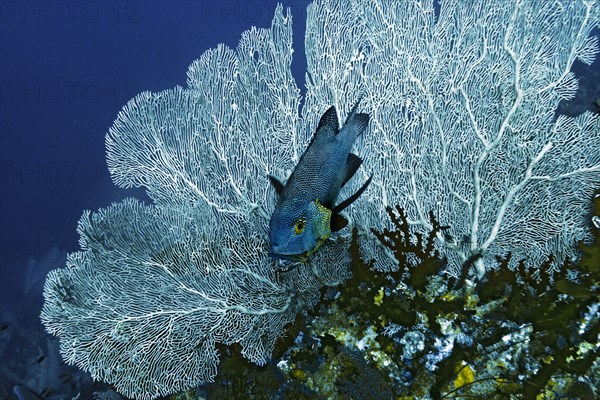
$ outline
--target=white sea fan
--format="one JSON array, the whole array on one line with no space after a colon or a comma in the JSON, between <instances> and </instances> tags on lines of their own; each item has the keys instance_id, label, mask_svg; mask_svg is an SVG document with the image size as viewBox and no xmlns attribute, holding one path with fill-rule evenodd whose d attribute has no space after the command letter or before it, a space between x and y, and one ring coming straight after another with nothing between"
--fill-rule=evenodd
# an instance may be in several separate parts
<instances>
[{"instance_id":1,"label":"white sea fan","mask_svg":"<svg viewBox=\"0 0 600 400\"><path fill-rule=\"evenodd\" d=\"M308 63L307 98L302 111L307 129L327 105L335 104L342 115L362 96L361 109L371 114L371 129L356 143L364 157L363 176L373 170L374 178L369 189L348 213L359 227L381 229L388 219L384 207L398 204L405 209L414 228L431 229L428 214L431 210L443 225L450 225L449 236L440 236L436 246L449 260L447 273L459 277L464 261L475 258L479 277L495 264L495 256L512 253L511 266L524 258L529 266L538 268L550 253L556 257L552 267L557 268L565 258L576 259L576 242L590 239L590 211L592 194L600 185L600 117L589 112L575 118L554 115L560 100L573 98L579 84L571 69L576 58L591 64L597 52L597 38L588 36L600 21L597 1L444 1L436 11L433 1L418 1L324 0L309 6L306 40ZM365 256L381 259L382 251L374 240L364 240ZM356 179L346 188L350 193L358 188L362 179Z\"/></svg>"},{"instance_id":2,"label":"white sea fan","mask_svg":"<svg viewBox=\"0 0 600 400\"><path fill-rule=\"evenodd\" d=\"M309 264L278 275L275 261L268 256L268 216L274 207L275 193L268 182L267 173L285 174L298 160L301 149L297 141L299 91L291 75L291 18L277 8L271 29L254 29L245 32L236 51L222 45L205 53L188 70L188 87L138 95L123 108L106 137L108 167L117 186L144 186L156 205L146 205L130 198L94 213L85 212L79 223L81 251L68 255L67 267L50 272L44 290L45 302L41 317L47 331L60 337L62 358L90 373L94 379L108 382L127 397L149 400L214 380L219 360L216 344L240 343L244 357L261 365L269 360L276 340L300 308L315 305L322 284L337 285L349 276L347 245L332 242Z\"/></svg>"}]
</instances>

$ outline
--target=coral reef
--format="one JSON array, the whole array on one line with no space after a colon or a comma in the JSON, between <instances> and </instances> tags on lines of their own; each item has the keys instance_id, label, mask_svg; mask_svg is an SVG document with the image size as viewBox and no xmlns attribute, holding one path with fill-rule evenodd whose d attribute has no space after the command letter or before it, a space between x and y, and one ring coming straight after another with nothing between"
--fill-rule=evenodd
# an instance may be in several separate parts
<instances>
[{"instance_id":1,"label":"coral reef","mask_svg":"<svg viewBox=\"0 0 600 400\"><path fill-rule=\"evenodd\" d=\"M581 246L582 260L578 265L567 264L560 272L549 273L550 258L543 267L527 270L522 262L514 271L506 267L511 254L497 258L497 264L484 281L476 282L463 277L449 280L440 274L446 262L432 246L435 236L446 229L431 215L432 231L425 235L411 228L402 208L388 209L393 228L374 232L394 254L399 266L396 272L379 272L372 267L376 260L362 260L356 230L351 248L353 277L337 288L323 289L323 301L303 320L297 320L288 333L288 340L280 347L288 349L275 355L272 367L259 370L249 364L240 371L240 363L223 364L210 392L219 394L236 393L239 398L260 399L262 393L269 393L269 398L361 399L528 398L557 399L562 398L595 398L600 382L600 348L597 343L600 331L600 230L596 230L595 243ZM594 199L595 215L600 215L600 195ZM237 377L237 384L230 378L222 380L221 376Z\"/></svg>"}]
</instances>

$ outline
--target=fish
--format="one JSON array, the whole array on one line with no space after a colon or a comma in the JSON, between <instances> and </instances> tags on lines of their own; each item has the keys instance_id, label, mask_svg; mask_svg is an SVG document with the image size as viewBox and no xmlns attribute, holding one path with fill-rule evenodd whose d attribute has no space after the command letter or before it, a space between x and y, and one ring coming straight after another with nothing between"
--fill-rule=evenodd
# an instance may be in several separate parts
<instances>
[{"instance_id":1,"label":"fish","mask_svg":"<svg viewBox=\"0 0 600 400\"><path fill-rule=\"evenodd\" d=\"M369 122L369 114L357 112L360 99L351 110L344 124L340 129L335 106L331 106L321 117L311 141L285 184L271 174L269 178L278 195L276 205L271 217L269 225L270 256L279 259L298 261L305 261L326 242L332 233L345 227L349 223L340 213L360 196L370 184L373 175L350 197L336 205L337 198L341 189L354 175L362 164L362 159L351 151L354 143L367 127Z\"/></svg>"}]
</instances>

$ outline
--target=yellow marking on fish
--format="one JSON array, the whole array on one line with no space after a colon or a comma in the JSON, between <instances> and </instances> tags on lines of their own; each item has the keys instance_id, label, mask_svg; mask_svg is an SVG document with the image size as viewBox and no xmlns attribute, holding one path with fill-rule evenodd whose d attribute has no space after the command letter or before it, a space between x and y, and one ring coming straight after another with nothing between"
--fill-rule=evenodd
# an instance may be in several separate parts
<instances>
[{"instance_id":1,"label":"yellow marking on fish","mask_svg":"<svg viewBox=\"0 0 600 400\"><path fill-rule=\"evenodd\" d=\"M321 237L323 241L329 238L331 231L330 227L332 211L324 206L320 204L317 198L315 202L319 215L318 222L317 220L318 232L323 234Z\"/></svg>"}]
</instances>

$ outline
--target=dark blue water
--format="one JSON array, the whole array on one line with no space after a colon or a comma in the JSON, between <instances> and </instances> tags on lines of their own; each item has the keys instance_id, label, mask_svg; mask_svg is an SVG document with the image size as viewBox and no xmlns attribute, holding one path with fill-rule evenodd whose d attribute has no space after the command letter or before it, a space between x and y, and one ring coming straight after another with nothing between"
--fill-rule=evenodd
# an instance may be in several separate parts
<instances>
[{"instance_id":1,"label":"dark blue water","mask_svg":"<svg viewBox=\"0 0 600 400\"><path fill-rule=\"evenodd\" d=\"M106 132L125 103L141 91L159 91L179 85L185 86L187 67L206 50L222 43L235 48L242 32L253 26L269 28L277 2L249 1L101 1L46 2L36 1L2 1L0 18L0 189L0 319L3 335L19 329L19 335L31 337L31 348L3 354L30 357L38 351L33 343L44 334L38 316L41 308L43 280L47 271L64 265L65 252L78 249L76 225L83 209L96 210L129 196L146 199L142 190L126 190L118 188L112 183L106 166L104 141ZM306 65L304 54L304 35L307 1L284 1L283 8L290 7L294 20L294 57L293 68L299 87L303 88ZM11 372L2 371L0 398L6 396L6 387L11 387L29 366L4 359L3 366L12 368Z\"/></svg>"}]
</instances>

